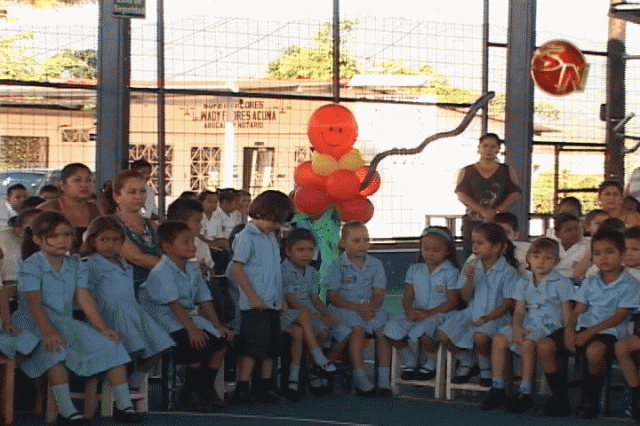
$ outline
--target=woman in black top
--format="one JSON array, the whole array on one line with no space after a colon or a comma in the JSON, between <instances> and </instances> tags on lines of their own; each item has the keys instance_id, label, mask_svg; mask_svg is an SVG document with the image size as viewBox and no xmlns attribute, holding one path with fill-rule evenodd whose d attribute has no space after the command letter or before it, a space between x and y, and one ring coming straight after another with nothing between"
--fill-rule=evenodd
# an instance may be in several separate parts
<instances>
[{"instance_id":1,"label":"woman in black top","mask_svg":"<svg viewBox=\"0 0 640 426\"><path fill-rule=\"evenodd\" d=\"M464 250L467 256L471 251L471 232L475 226L483 222L491 222L496 213L507 211L519 202L521 189L518 185L518 180L513 169L505 164L499 163L497 157L503 141L495 134L488 133L480 137L478 148L479 160L475 163L467 166L459 171L455 192L459 200L467 207L462 226Z\"/></svg>"}]
</instances>

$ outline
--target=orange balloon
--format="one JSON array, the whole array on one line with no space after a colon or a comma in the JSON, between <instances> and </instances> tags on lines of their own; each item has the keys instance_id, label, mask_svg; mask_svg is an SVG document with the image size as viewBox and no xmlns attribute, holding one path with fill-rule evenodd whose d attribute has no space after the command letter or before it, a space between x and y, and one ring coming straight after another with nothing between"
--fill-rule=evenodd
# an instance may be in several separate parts
<instances>
[{"instance_id":1,"label":"orange balloon","mask_svg":"<svg viewBox=\"0 0 640 426\"><path fill-rule=\"evenodd\" d=\"M312 113L308 123L308 129L307 134L312 145L319 153L332 155L337 161L343 155L350 151L358 136L358 126L354 116L349 109L338 104L329 104L321 107Z\"/></svg>"},{"instance_id":2,"label":"orange balloon","mask_svg":"<svg viewBox=\"0 0 640 426\"><path fill-rule=\"evenodd\" d=\"M360 185L360 181L354 171L345 169L341 169L328 176L325 185L328 193L335 199L347 199L352 198L358 194Z\"/></svg>"},{"instance_id":3,"label":"orange balloon","mask_svg":"<svg viewBox=\"0 0 640 426\"><path fill-rule=\"evenodd\" d=\"M358 195L358 196L345 200L341 200L337 202L338 211L342 221L360 221L364 223L368 222L372 218L374 211L374 207L372 203L368 198Z\"/></svg>"},{"instance_id":4,"label":"orange balloon","mask_svg":"<svg viewBox=\"0 0 640 426\"><path fill-rule=\"evenodd\" d=\"M312 214L317 214L324 210L333 200L327 191L325 187L321 185L314 184L299 188L295 193L294 200L295 205L300 211Z\"/></svg>"},{"instance_id":5,"label":"orange balloon","mask_svg":"<svg viewBox=\"0 0 640 426\"><path fill-rule=\"evenodd\" d=\"M317 174L313 172L311 160L300 164L296 168L294 174L294 181L296 185L301 187L309 185L314 184L324 185L326 180L326 176L322 176Z\"/></svg>"},{"instance_id":6,"label":"orange balloon","mask_svg":"<svg viewBox=\"0 0 640 426\"><path fill-rule=\"evenodd\" d=\"M368 196L374 194L379 188L381 184L381 179L379 173L376 171L370 184L359 192L359 195ZM366 166L362 166L361 168L356 171L356 175L357 175L361 183L362 183L370 168Z\"/></svg>"}]
</instances>

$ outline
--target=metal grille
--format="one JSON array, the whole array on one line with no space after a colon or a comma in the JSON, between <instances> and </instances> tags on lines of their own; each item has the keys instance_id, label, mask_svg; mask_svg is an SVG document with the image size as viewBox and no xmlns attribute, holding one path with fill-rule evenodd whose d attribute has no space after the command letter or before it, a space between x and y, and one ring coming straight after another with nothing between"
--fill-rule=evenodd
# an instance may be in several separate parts
<instances>
[{"instance_id":1,"label":"metal grille","mask_svg":"<svg viewBox=\"0 0 640 426\"><path fill-rule=\"evenodd\" d=\"M190 179L191 183L190 190L200 192L206 190L213 190L220 186L220 150L216 147L191 147L191 175Z\"/></svg>"},{"instance_id":2,"label":"metal grille","mask_svg":"<svg viewBox=\"0 0 640 426\"><path fill-rule=\"evenodd\" d=\"M158 186L158 168L157 145L129 144L129 160L132 161L142 158L146 159L152 166L151 181L154 190L157 192ZM172 183L173 179L172 172L173 149L171 145L166 145L165 156L167 164L165 166L165 190L167 195L172 195Z\"/></svg>"}]
</instances>

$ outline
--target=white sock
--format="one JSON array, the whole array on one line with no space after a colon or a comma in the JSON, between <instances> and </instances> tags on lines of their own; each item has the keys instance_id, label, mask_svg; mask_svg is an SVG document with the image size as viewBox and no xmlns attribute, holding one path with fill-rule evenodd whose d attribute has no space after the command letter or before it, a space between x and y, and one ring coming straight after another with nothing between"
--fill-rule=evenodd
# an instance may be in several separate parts
<instances>
[{"instance_id":1,"label":"white sock","mask_svg":"<svg viewBox=\"0 0 640 426\"><path fill-rule=\"evenodd\" d=\"M323 366L327 364L328 360L325 356L320 348L316 348L311 350L311 353L314 359L314 360L319 366Z\"/></svg>"},{"instance_id":2,"label":"white sock","mask_svg":"<svg viewBox=\"0 0 640 426\"><path fill-rule=\"evenodd\" d=\"M402 365L405 367L414 368L417 364L417 351L415 351L415 345L413 342L409 341L406 347L399 350L398 353L400 357Z\"/></svg>"},{"instance_id":3,"label":"white sock","mask_svg":"<svg viewBox=\"0 0 640 426\"><path fill-rule=\"evenodd\" d=\"M490 358L484 355L478 354L478 366L480 367L481 373L481 378L490 378L491 376L491 365Z\"/></svg>"},{"instance_id":4,"label":"white sock","mask_svg":"<svg viewBox=\"0 0 640 426\"><path fill-rule=\"evenodd\" d=\"M300 366L298 365L290 365L289 383L288 386L289 389L298 390L299 375L300 371Z\"/></svg>"},{"instance_id":5,"label":"white sock","mask_svg":"<svg viewBox=\"0 0 640 426\"><path fill-rule=\"evenodd\" d=\"M465 375L469 373L469 371L474 364L473 355L470 351L465 350L454 356L459 362L458 369L457 367L456 374L459 375Z\"/></svg>"},{"instance_id":6,"label":"white sock","mask_svg":"<svg viewBox=\"0 0 640 426\"><path fill-rule=\"evenodd\" d=\"M363 369L353 369L353 376L357 387L362 391L367 392L373 389L374 385L369 381Z\"/></svg>"},{"instance_id":7,"label":"white sock","mask_svg":"<svg viewBox=\"0 0 640 426\"><path fill-rule=\"evenodd\" d=\"M78 411L73 403L71 399L69 387L69 383L58 384L50 387L54 395L59 414L65 418L69 418L70 416Z\"/></svg>"},{"instance_id":8,"label":"white sock","mask_svg":"<svg viewBox=\"0 0 640 426\"><path fill-rule=\"evenodd\" d=\"M386 389L390 389L391 386L390 381L390 367L378 367L378 384L379 388Z\"/></svg>"},{"instance_id":9,"label":"white sock","mask_svg":"<svg viewBox=\"0 0 640 426\"><path fill-rule=\"evenodd\" d=\"M116 401L116 407L120 410L124 410L128 408L132 408L133 404L130 395L128 384L124 383L123 384L113 385L112 386L114 397Z\"/></svg>"},{"instance_id":10,"label":"white sock","mask_svg":"<svg viewBox=\"0 0 640 426\"><path fill-rule=\"evenodd\" d=\"M144 381L146 374L138 370L136 370L129 376L128 381L130 388L139 389L142 385Z\"/></svg>"},{"instance_id":11,"label":"white sock","mask_svg":"<svg viewBox=\"0 0 640 426\"><path fill-rule=\"evenodd\" d=\"M423 365L423 369L424 368L428 370L435 371L436 367L436 364L437 354L433 353L426 353L427 360L426 361Z\"/></svg>"}]
</instances>

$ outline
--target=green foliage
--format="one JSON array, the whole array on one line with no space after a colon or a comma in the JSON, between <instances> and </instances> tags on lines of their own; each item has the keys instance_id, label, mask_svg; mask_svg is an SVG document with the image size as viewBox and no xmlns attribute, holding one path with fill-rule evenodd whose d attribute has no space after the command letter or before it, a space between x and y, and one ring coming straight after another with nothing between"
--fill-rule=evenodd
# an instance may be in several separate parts
<instances>
[{"instance_id":1,"label":"green foliage","mask_svg":"<svg viewBox=\"0 0 640 426\"><path fill-rule=\"evenodd\" d=\"M73 50L67 48L47 60L45 67L44 78L47 80L64 77L74 78L91 79L97 78L97 52L95 49Z\"/></svg>"},{"instance_id":2,"label":"green foliage","mask_svg":"<svg viewBox=\"0 0 640 426\"><path fill-rule=\"evenodd\" d=\"M85 4L92 3L96 3L98 0L4 0L0 2L0 6L3 2L5 6L11 5L22 6L28 6L37 9L44 9L42 10L52 9L60 7L64 7L79 6Z\"/></svg>"},{"instance_id":3,"label":"green foliage","mask_svg":"<svg viewBox=\"0 0 640 426\"><path fill-rule=\"evenodd\" d=\"M269 63L267 74L268 78L281 79L295 79L299 78L323 80L327 80L333 77L332 23L324 23L314 35L315 46L305 47L294 45L284 48L280 56ZM350 78L359 73L357 63L345 50L340 50L340 78ZM340 24L341 36L348 35L356 25L357 21L347 20L342 20Z\"/></svg>"},{"instance_id":4,"label":"green foliage","mask_svg":"<svg viewBox=\"0 0 640 426\"><path fill-rule=\"evenodd\" d=\"M534 114L547 121L555 121L559 120L561 111L553 104L548 102L534 102ZM506 94L502 92L495 94L495 96L489 104L489 113L493 115L504 115L506 103Z\"/></svg>"},{"instance_id":5,"label":"green foliage","mask_svg":"<svg viewBox=\"0 0 640 426\"><path fill-rule=\"evenodd\" d=\"M555 209L554 202L554 171L546 171L538 174L537 178L532 183L532 204L531 209L533 213L554 213ZM559 189L589 189L597 188L602 180L602 174L574 174L568 170L564 169L559 172L558 180L559 184ZM566 194L566 196L574 196L580 200L583 206L583 211L587 211L598 208L597 199L597 193L593 192L585 192L583 193L576 193ZM559 192L559 199L564 198L565 194Z\"/></svg>"},{"instance_id":6,"label":"green foliage","mask_svg":"<svg viewBox=\"0 0 640 426\"><path fill-rule=\"evenodd\" d=\"M0 37L0 79L33 80L35 76L39 76L42 69L34 57L26 55L23 49L18 44L23 41L33 39L33 34L26 32L22 32L11 36Z\"/></svg>"}]
</instances>

